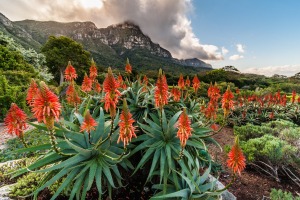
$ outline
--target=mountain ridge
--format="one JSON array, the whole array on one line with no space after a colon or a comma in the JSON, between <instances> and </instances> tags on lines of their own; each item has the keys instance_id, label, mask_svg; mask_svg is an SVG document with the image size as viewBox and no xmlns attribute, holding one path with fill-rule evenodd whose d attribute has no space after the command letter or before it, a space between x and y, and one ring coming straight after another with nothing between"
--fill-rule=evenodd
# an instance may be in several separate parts
<instances>
[{"instance_id":1,"label":"mountain ridge","mask_svg":"<svg viewBox=\"0 0 300 200\"><path fill-rule=\"evenodd\" d=\"M44 21L27 20L17 21L11 21L2 14L0 12L0 30L12 37L26 47L32 48L39 51L41 46L45 43L50 35L59 36L67 36L82 44L86 50L90 51L94 59L98 64L103 65L120 66L124 65L124 60L128 57L133 66L136 66L139 71L149 69L144 67L144 65L150 65L150 69L157 69L161 67L165 70L174 71L173 66L177 69L182 67L181 71L194 72L212 69L212 66L196 58L182 60L173 58L170 52L151 40L151 38L143 33L139 26L129 21L126 21L122 23L111 25L105 28L98 28L92 21L80 22L68 22Z\"/></svg>"}]
</instances>

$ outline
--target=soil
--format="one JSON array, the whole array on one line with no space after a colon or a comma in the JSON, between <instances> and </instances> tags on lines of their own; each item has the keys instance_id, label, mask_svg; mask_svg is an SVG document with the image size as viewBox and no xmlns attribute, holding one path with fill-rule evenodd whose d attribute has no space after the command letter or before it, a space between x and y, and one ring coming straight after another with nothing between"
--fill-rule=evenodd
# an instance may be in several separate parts
<instances>
[{"instance_id":1,"label":"soil","mask_svg":"<svg viewBox=\"0 0 300 200\"><path fill-rule=\"evenodd\" d=\"M251 167L247 166L246 168L229 189L237 198L237 199L250 200L264 199L264 197L269 197L272 188L280 189L284 191L288 191L293 193L295 195L300 192L300 188L290 180L282 180L280 183L271 178L271 177L264 174ZM212 137L220 144L224 151L220 151L219 147L213 146L209 146L209 150L214 160L222 164L223 168L223 172L220 173L219 179L224 185L228 184L231 180L232 176L231 170L227 168L226 163L227 156L225 150L225 145L233 145L234 141L234 136L232 128L223 128L220 132Z\"/></svg>"}]
</instances>

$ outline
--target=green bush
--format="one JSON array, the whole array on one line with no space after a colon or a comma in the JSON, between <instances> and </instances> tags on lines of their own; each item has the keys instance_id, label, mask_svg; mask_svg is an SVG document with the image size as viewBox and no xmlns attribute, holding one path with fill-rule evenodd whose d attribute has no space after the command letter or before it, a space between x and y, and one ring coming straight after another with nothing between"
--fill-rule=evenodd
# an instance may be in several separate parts
<instances>
[{"instance_id":1,"label":"green bush","mask_svg":"<svg viewBox=\"0 0 300 200\"><path fill-rule=\"evenodd\" d=\"M14 153L14 151L20 149L24 148L24 147L19 138L15 138L11 139L6 142L7 148L0 150L0 162L6 162L6 161L18 159L22 158L27 157L30 155L32 155L32 153ZM29 146L34 146L43 144L47 142L48 141L48 137L45 132L42 131L37 129L33 129L31 130L26 132L24 136L24 137L26 141Z\"/></svg>"},{"instance_id":2,"label":"green bush","mask_svg":"<svg viewBox=\"0 0 300 200\"><path fill-rule=\"evenodd\" d=\"M282 140L277 137L267 134L266 134L259 138L257 138L251 139L246 142L241 142L241 146L244 151L244 152L247 157L248 161L252 162L260 160L260 161L264 161L268 160L269 161L274 165L292 164L294 160L292 155L296 155L297 149L289 144L285 141Z\"/></svg>"},{"instance_id":3,"label":"green bush","mask_svg":"<svg viewBox=\"0 0 300 200\"><path fill-rule=\"evenodd\" d=\"M300 200L300 199L299 195L298 197L293 197L292 193L285 191L285 192L280 189L278 189L280 190L272 189L270 195L270 199L273 200Z\"/></svg>"}]
</instances>

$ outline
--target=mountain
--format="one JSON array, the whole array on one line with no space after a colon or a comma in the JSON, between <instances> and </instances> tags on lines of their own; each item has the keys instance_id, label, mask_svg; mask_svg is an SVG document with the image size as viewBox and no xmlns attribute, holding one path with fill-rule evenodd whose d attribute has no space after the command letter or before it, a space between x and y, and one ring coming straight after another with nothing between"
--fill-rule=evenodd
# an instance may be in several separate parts
<instances>
[{"instance_id":1,"label":"mountain","mask_svg":"<svg viewBox=\"0 0 300 200\"><path fill-rule=\"evenodd\" d=\"M26 20L13 22L6 18L4 15L0 14L0 31L1 31L10 36L25 47L34 49L39 51L41 46L45 43L50 35L59 36L67 36L82 44L84 48L90 52L98 65L103 66L111 66L123 68L127 56L134 68L139 71L148 70L156 70L159 68L163 68L166 72L181 73L194 73L199 71L212 69L211 65L195 58L191 59L181 60L172 57L170 52L152 41L151 38L144 34L138 26L131 22L125 22L120 24L108 26L107 28L97 28L93 22L74 22L64 23L52 21L44 21Z\"/></svg>"}]
</instances>

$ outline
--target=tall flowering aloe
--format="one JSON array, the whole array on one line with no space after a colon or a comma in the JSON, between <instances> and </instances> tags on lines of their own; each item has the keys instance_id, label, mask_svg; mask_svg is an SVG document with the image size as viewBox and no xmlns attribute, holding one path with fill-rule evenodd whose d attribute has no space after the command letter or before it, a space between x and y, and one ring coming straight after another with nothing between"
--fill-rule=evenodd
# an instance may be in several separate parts
<instances>
[{"instance_id":1,"label":"tall flowering aloe","mask_svg":"<svg viewBox=\"0 0 300 200\"><path fill-rule=\"evenodd\" d=\"M126 144L127 146L133 137L135 137L136 139L135 128L132 124L136 121L132 118L132 115L129 110L128 108L126 99L124 97L123 102L123 107L122 112L120 116L120 120L119 125L120 129L119 136L117 143L118 143L121 141L123 142L124 146L124 148L126 148Z\"/></svg>"},{"instance_id":2,"label":"tall flowering aloe","mask_svg":"<svg viewBox=\"0 0 300 200\"><path fill-rule=\"evenodd\" d=\"M112 118L114 118L116 114L116 109L119 98L121 95L120 91L118 89L120 86L119 82L114 78L111 68L109 66L108 71L108 72L104 81L103 86L105 94L104 100L105 104L104 107L107 113L109 111Z\"/></svg>"},{"instance_id":3,"label":"tall flowering aloe","mask_svg":"<svg viewBox=\"0 0 300 200\"><path fill-rule=\"evenodd\" d=\"M229 85L226 91L223 95L221 102L222 102L222 106L224 113L224 114L225 119L228 115L230 111L233 107L234 106L234 102L233 100L234 96L230 89Z\"/></svg>"},{"instance_id":4,"label":"tall flowering aloe","mask_svg":"<svg viewBox=\"0 0 300 200\"><path fill-rule=\"evenodd\" d=\"M23 110L18 107L15 103L12 103L12 104L4 120L4 123L7 129L7 131L8 133L13 135L14 134L18 136L19 137L23 137L23 132L26 128L27 130L27 123L26 125L27 116Z\"/></svg>"},{"instance_id":5,"label":"tall flowering aloe","mask_svg":"<svg viewBox=\"0 0 300 200\"><path fill-rule=\"evenodd\" d=\"M132 73L132 67L129 62L129 59L127 58L125 67L125 71L130 74Z\"/></svg>"},{"instance_id":6,"label":"tall flowering aloe","mask_svg":"<svg viewBox=\"0 0 300 200\"><path fill-rule=\"evenodd\" d=\"M239 140L237 136L235 139L235 142L230 151L228 154L227 166L236 174L237 173L241 174L241 172L245 169L246 165L246 160L241 149L239 145Z\"/></svg>"},{"instance_id":7,"label":"tall flowering aloe","mask_svg":"<svg viewBox=\"0 0 300 200\"><path fill-rule=\"evenodd\" d=\"M73 106L77 107L78 104L80 104L81 100L79 96L77 91L76 90L73 81L68 87L66 93L66 98L68 103Z\"/></svg>"},{"instance_id":8,"label":"tall flowering aloe","mask_svg":"<svg viewBox=\"0 0 300 200\"><path fill-rule=\"evenodd\" d=\"M92 86L93 80L88 77L87 74L85 74L83 82L81 87L82 91L87 92L88 92L92 90Z\"/></svg>"},{"instance_id":9,"label":"tall flowering aloe","mask_svg":"<svg viewBox=\"0 0 300 200\"><path fill-rule=\"evenodd\" d=\"M96 78L98 74L96 65L93 59L92 58L91 66L89 70L90 74L89 73L89 78L94 81Z\"/></svg>"},{"instance_id":10,"label":"tall flowering aloe","mask_svg":"<svg viewBox=\"0 0 300 200\"><path fill-rule=\"evenodd\" d=\"M91 131L94 131L96 126L98 125L96 121L94 120L89 111L87 111L84 117L84 121L82 123L80 127L80 132L82 132L86 131L88 134L89 141L91 144L91 134L90 136Z\"/></svg>"},{"instance_id":11,"label":"tall flowering aloe","mask_svg":"<svg viewBox=\"0 0 300 200\"><path fill-rule=\"evenodd\" d=\"M49 129L52 129L54 125L54 120L58 121L61 111L61 106L58 98L48 87L44 82L41 82L39 92L34 99L32 104L31 109L35 117L37 118L38 122L44 122Z\"/></svg>"},{"instance_id":12,"label":"tall flowering aloe","mask_svg":"<svg viewBox=\"0 0 300 200\"><path fill-rule=\"evenodd\" d=\"M177 136L180 140L181 147L184 148L189 137L192 136L192 133L191 133L193 129L191 127L191 121L188 116L186 112L186 110L184 107L183 111L180 116L178 120L177 129L178 127Z\"/></svg>"},{"instance_id":13,"label":"tall flowering aloe","mask_svg":"<svg viewBox=\"0 0 300 200\"><path fill-rule=\"evenodd\" d=\"M189 88L191 84L191 82L189 78L189 76L187 76L185 83L186 87L188 87Z\"/></svg>"},{"instance_id":14,"label":"tall flowering aloe","mask_svg":"<svg viewBox=\"0 0 300 200\"><path fill-rule=\"evenodd\" d=\"M178 81L178 86L180 90L183 90L185 87L185 82L182 74L181 73Z\"/></svg>"},{"instance_id":15,"label":"tall flowering aloe","mask_svg":"<svg viewBox=\"0 0 300 200\"><path fill-rule=\"evenodd\" d=\"M197 92L200 87L200 82L197 76L198 75L195 75L192 81L193 85L192 84L195 93L197 94Z\"/></svg>"},{"instance_id":16,"label":"tall flowering aloe","mask_svg":"<svg viewBox=\"0 0 300 200\"><path fill-rule=\"evenodd\" d=\"M31 83L28 89L26 100L28 105L32 105L33 101L38 93L39 93L39 89L37 84L32 78Z\"/></svg>"},{"instance_id":17,"label":"tall flowering aloe","mask_svg":"<svg viewBox=\"0 0 300 200\"><path fill-rule=\"evenodd\" d=\"M181 94L179 89L174 87L174 85L171 91L171 93L175 102L181 101L180 100Z\"/></svg>"},{"instance_id":18,"label":"tall flowering aloe","mask_svg":"<svg viewBox=\"0 0 300 200\"><path fill-rule=\"evenodd\" d=\"M160 68L158 78L156 84L154 96L155 100L155 106L158 108L162 109L164 105L168 104L168 87L166 78L164 74L163 74L161 69Z\"/></svg>"},{"instance_id":19,"label":"tall flowering aloe","mask_svg":"<svg viewBox=\"0 0 300 200\"><path fill-rule=\"evenodd\" d=\"M72 66L70 61L69 61L64 73L64 75L65 79L69 82L71 82L77 78L77 74L75 68Z\"/></svg>"}]
</instances>

